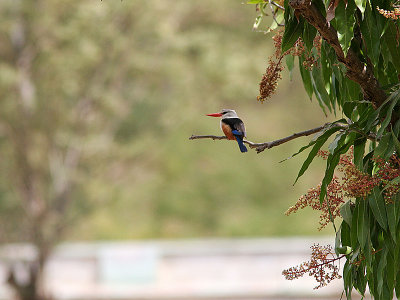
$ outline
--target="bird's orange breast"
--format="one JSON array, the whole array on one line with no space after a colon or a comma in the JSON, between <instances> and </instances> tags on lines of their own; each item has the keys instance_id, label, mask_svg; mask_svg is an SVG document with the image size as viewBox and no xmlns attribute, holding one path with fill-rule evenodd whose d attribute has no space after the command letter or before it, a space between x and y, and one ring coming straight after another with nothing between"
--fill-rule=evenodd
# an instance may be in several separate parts
<instances>
[{"instance_id":1,"label":"bird's orange breast","mask_svg":"<svg viewBox=\"0 0 400 300\"><path fill-rule=\"evenodd\" d=\"M232 135L232 130L230 126L222 122L221 123L221 128L225 135L228 139L229 140L235 140L235 138L233 134Z\"/></svg>"}]
</instances>

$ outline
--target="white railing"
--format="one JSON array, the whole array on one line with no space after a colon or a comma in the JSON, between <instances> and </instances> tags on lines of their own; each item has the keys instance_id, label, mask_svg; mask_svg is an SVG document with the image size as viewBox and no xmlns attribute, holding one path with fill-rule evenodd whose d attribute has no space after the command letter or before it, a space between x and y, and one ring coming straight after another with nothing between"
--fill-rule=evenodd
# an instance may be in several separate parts
<instances>
[{"instance_id":1,"label":"white railing","mask_svg":"<svg viewBox=\"0 0 400 300\"><path fill-rule=\"evenodd\" d=\"M268 299L340 299L342 288L342 280L336 280L325 288L313 290L317 283L309 276L293 281L286 281L281 274L283 269L296 265L310 258L310 246L314 243L325 245L332 242L333 238L296 237L292 238L230 239L183 240L169 241L78 243L67 243L59 246L47 265L45 283L56 299L80 300L109 299ZM0 248L0 299L9 299L10 291L5 283L8 264L21 260L31 260L36 253L30 245L8 245Z\"/></svg>"}]
</instances>

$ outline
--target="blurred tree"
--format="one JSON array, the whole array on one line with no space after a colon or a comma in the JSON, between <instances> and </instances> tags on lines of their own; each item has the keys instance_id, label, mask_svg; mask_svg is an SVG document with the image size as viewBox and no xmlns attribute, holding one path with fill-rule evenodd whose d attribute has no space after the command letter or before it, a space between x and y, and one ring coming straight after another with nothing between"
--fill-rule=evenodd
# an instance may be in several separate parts
<instances>
[{"instance_id":1,"label":"blurred tree","mask_svg":"<svg viewBox=\"0 0 400 300\"><path fill-rule=\"evenodd\" d=\"M42 286L42 274L45 263L54 247L63 237L68 227L84 216L93 207L93 203L103 199L101 193L87 195L92 182L96 180L108 185L108 192L112 191L114 176L111 171L116 168L124 170L129 167L135 152L126 153L114 137L116 133L124 140L126 118L138 117L146 121L146 112L142 109L139 116L132 116L128 113L136 106L151 105L140 102L138 95L145 87L143 82L134 80L141 71L130 52L137 41L121 37L121 33L129 37L134 34L136 15L141 12L133 3L127 8L118 7L112 10L107 3L83 1L25 1L1 1L0 6L1 23L0 48L0 94L1 100L0 119L0 150L2 154L0 165L1 215L0 237L2 241L27 241L36 246L37 254L33 260L26 263L27 280L21 279L11 263L8 282L14 288L20 299L41 300L49 298ZM140 137L140 132L133 127L135 134Z\"/></svg>"}]
</instances>

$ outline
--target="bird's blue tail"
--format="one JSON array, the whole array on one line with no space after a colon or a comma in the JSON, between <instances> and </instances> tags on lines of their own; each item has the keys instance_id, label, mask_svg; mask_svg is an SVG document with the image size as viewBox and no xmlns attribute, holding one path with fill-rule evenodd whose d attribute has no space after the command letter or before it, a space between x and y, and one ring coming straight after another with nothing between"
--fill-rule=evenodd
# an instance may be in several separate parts
<instances>
[{"instance_id":1,"label":"bird's blue tail","mask_svg":"<svg viewBox=\"0 0 400 300\"><path fill-rule=\"evenodd\" d=\"M235 135L235 137L239 146L241 152L243 153L248 151L244 144L242 140L242 137L237 135Z\"/></svg>"}]
</instances>

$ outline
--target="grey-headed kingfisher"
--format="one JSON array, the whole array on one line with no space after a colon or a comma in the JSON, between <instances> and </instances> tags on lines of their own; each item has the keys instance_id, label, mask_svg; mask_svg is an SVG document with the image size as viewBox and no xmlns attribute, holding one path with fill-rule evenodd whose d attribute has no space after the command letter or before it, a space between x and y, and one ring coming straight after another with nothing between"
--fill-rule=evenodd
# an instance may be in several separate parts
<instances>
[{"instance_id":1,"label":"grey-headed kingfisher","mask_svg":"<svg viewBox=\"0 0 400 300\"><path fill-rule=\"evenodd\" d=\"M240 118L239 119L235 110L227 109L221 109L223 110L219 113L207 114L207 116L218 117L222 117L220 124L221 128L228 140L236 140L242 153L247 152L247 149L243 143L243 138L246 137L245 127L243 122Z\"/></svg>"}]
</instances>

